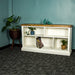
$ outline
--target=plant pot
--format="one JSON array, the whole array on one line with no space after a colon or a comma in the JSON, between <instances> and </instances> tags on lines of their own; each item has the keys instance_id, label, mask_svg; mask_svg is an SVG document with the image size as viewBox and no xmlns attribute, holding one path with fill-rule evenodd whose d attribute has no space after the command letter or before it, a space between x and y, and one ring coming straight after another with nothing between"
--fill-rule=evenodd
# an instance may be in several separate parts
<instances>
[{"instance_id":1,"label":"plant pot","mask_svg":"<svg viewBox=\"0 0 75 75\"><path fill-rule=\"evenodd\" d=\"M16 30L11 29L10 31L9 29L9 34L12 40L13 39L20 39L21 35L21 30L20 29L16 29Z\"/></svg>"},{"instance_id":2,"label":"plant pot","mask_svg":"<svg viewBox=\"0 0 75 75\"><path fill-rule=\"evenodd\" d=\"M67 48L67 46L65 45L61 45L61 49L63 50Z\"/></svg>"},{"instance_id":3,"label":"plant pot","mask_svg":"<svg viewBox=\"0 0 75 75\"><path fill-rule=\"evenodd\" d=\"M31 31L30 34L33 35L36 33L33 31Z\"/></svg>"}]
</instances>

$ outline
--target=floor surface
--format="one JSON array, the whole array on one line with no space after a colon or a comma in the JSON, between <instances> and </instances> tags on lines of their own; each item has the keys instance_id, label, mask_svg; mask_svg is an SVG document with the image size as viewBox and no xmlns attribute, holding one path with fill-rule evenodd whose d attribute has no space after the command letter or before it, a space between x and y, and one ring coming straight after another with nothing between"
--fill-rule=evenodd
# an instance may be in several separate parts
<instances>
[{"instance_id":1,"label":"floor surface","mask_svg":"<svg viewBox=\"0 0 75 75\"><path fill-rule=\"evenodd\" d=\"M23 53L19 47L15 47L12 51L10 47L3 50L0 50L0 75L75 75L75 53L74 51L70 57L68 56L62 56L58 55L46 54L39 53L27 52L24 51Z\"/></svg>"}]
</instances>

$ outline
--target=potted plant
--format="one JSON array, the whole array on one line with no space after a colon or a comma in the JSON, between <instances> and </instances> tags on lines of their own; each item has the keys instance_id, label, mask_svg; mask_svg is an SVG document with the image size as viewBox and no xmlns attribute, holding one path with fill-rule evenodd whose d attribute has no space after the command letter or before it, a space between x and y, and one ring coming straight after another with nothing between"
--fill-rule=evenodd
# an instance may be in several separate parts
<instances>
[{"instance_id":1,"label":"potted plant","mask_svg":"<svg viewBox=\"0 0 75 75\"><path fill-rule=\"evenodd\" d=\"M20 20L20 16L17 16L17 17L13 15L9 17L4 19L4 22L7 24L2 28L2 32L4 32L7 28L9 30L9 34L12 39L16 39L20 38L21 34L20 36L21 33L19 24L18 26L17 24L18 24Z\"/></svg>"},{"instance_id":2,"label":"potted plant","mask_svg":"<svg viewBox=\"0 0 75 75\"><path fill-rule=\"evenodd\" d=\"M61 49L63 49L63 50L67 48L67 41L65 40L60 41L62 42Z\"/></svg>"},{"instance_id":3,"label":"potted plant","mask_svg":"<svg viewBox=\"0 0 75 75\"><path fill-rule=\"evenodd\" d=\"M30 30L30 34L33 35L36 33L33 31L37 29L34 27L28 27Z\"/></svg>"}]
</instances>

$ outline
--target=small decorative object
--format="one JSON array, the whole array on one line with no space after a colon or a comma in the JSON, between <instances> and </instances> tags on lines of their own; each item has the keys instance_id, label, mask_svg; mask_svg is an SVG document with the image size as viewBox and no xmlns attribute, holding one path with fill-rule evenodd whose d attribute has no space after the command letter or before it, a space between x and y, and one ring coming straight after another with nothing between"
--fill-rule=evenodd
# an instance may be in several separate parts
<instances>
[{"instance_id":1,"label":"small decorative object","mask_svg":"<svg viewBox=\"0 0 75 75\"><path fill-rule=\"evenodd\" d=\"M26 34L29 35L29 31L26 31Z\"/></svg>"},{"instance_id":2,"label":"small decorative object","mask_svg":"<svg viewBox=\"0 0 75 75\"><path fill-rule=\"evenodd\" d=\"M51 22L45 18L43 21L43 24L52 24L52 22Z\"/></svg>"},{"instance_id":3,"label":"small decorative object","mask_svg":"<svg viewBox=\"0 0 75 75\"><path fill-rule=\"evenodd\" d=\"M46 24L47 22L47 24L51 24L53 23L47 20Z\"/></svg>"},{"instance_id":4,"label":"small decorative object","mask_svg":"<svg viewBox=\"0 0 75 75\"><path fill-rule=\"evenodd\" d=\"M17 24L19 23L21 18L19 17L21 16L15 16L13 15L9 17L4 19L5 25L6 26L3 26L1 31L4 32L5 30L9 30L9 34L12 40L12 47L13 49L14 41L15 39L19 39L20 42L21 32L21 30L19 25Z\"/></svg>"},{"instance_id":5,"label":"small decorative object","mask_svg":"<svg viewBox=\"0 0 75 75\"><path fill-rule=\"evenodd\" d=\"M37 37L36 40L36 44L37 48L42 48L44 46L41 40L41 37Z\"/></svg>"},{"instance_id":6,"label":"small decorative object","mask_svg":"<svg viewBox=\"0 0 75 75\"><path fill-rule=\"evenodd\" d=\"M67 41L65 40L60 41L62 42L61 49L63 49L63 50L67 48Z\"/></svg>"},{"instance_id":7,"label":"small decorative object","mask_svg":"<svg viewBox=\"0 0 75 75\"><path fill-rule=\"evenodd\" d=\"M43 24L47 24L46 21L47 21L46 18L43 20Z\"/></svg>"},{"instance_id":8,"label":"small decorative object","mask_svg":"<svg viewBox=\"0 0 75 75\"><path fill-rule=\"evenodd\" d=\"M30 33L32 35L34 35L36 33L33 31L37 29L34 27L27 27L31 30Z\"/></svg>"}]
</instances>

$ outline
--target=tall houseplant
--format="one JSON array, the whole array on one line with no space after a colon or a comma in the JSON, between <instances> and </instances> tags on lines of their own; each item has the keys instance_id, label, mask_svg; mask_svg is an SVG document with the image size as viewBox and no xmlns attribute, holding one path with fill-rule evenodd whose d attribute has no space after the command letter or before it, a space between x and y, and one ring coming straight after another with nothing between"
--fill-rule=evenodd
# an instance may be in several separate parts
<instances>
[{"instance_id":1,"label":"tall houseplant","mask_svg":"<svg viewBox=\"0 0 75 75\"><path fill-rule=\"evenodd\" d=\"M20 39L21 35L21 33L20 26L18 24L20 20L20 16L17 16L17 17L13 15L9 17L5 19L4 18L5 26L3 26L2 31L3 32L8 29L9 30L9 34L12 40L12 49L13 47L15 38L16 39Z\"/></svg>"}]
</instances>

